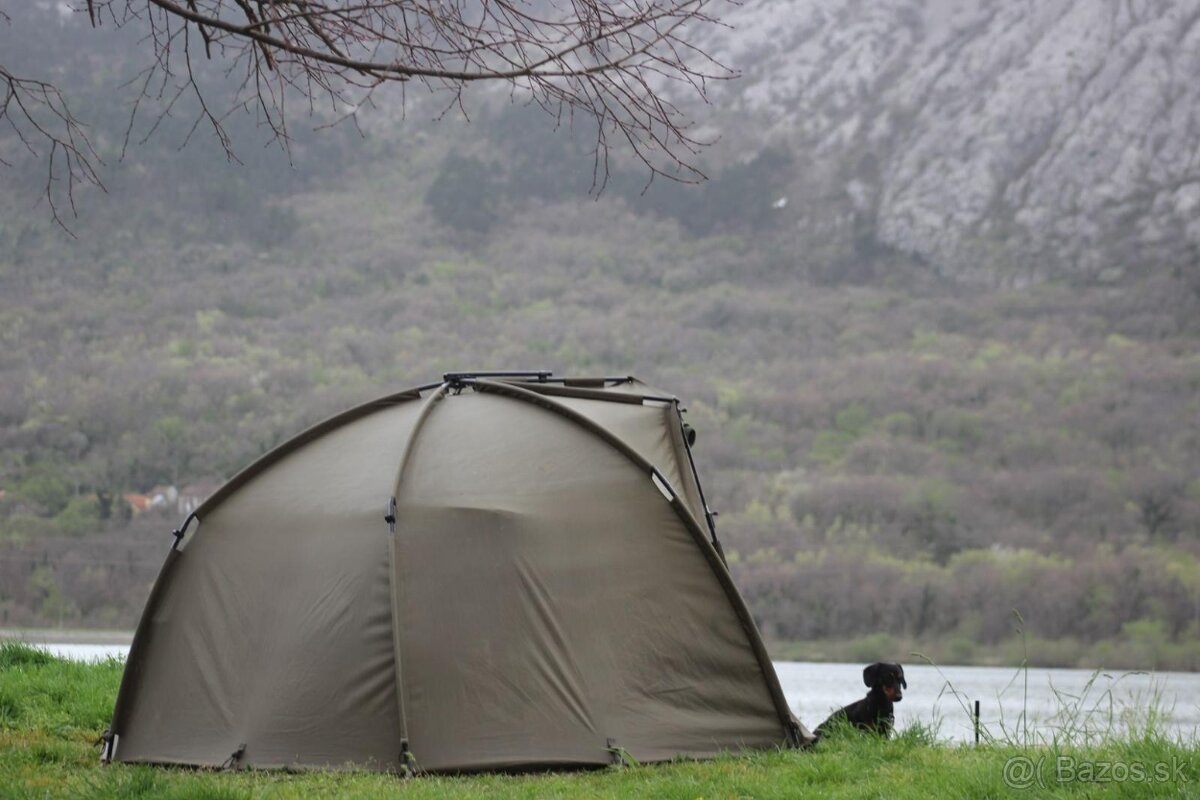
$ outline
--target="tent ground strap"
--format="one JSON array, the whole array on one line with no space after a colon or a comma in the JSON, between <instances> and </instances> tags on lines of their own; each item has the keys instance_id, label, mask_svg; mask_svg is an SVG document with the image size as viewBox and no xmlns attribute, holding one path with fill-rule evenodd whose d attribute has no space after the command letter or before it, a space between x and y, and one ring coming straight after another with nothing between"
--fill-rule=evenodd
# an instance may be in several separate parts
<instances>
[{"instance_id":1,"label":"tent ground strap","mask_svg":"<svg viewBox=\"0 0 1200 800\"><path fill-rule=\"evenodd\" d=\"M233 752L227 760L219 767L224 770L229 769L237 770L247 748L246 743L241 743Z\"/></svg>"},{"instance_id":2,"label":"tent ground strap","mask_svg":"<svg viewBox=\"0 0 1200 800\"><path fill-rule=\"evenodd\" d=\"M407 739L401 739L400 761L403 777L408 778L413 777L416 771L416 760L411 750Z\"/></svg>"},{"instance_id":3,"label":"tent ground strap","mask_svg":"<svg viewBox=\"0 0 1200 800\"><path fill-rule=\"evenodd\" d=\"M110 764L115 754L115 749L117 737L110 726L104 732L97 743L101 745L102 749L100 760L102 764Z\"/></svg>"},{"instance_id":4,"label":"tent ground strap","mask_svg":"<svg viewBox=\"0 0 1200 800\"><path fill-rule=\"evenodd\" d=\"M640 766L639 762L623 747L617 743L616 739L612 738L606 738L606 749L610 757L610 765L619 767L624 766Z\"/></svg>"}]
</instances>

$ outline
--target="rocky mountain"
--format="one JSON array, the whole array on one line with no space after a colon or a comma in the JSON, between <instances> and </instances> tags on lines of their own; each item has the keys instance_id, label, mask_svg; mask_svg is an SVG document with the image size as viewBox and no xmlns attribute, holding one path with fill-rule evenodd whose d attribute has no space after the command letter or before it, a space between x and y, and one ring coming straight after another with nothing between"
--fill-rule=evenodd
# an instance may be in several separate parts
<instances>
[{"instance_id":1,"label":"rocky mountain","mask_svg":"<svg viewBox=\"0 0 1200 800\"><path fill-rule=\"evenodd\" d=\"M1039 0L1000 3L987 0L748 0L722 16L730 27L714 32L705 47L743 76L713 91L723 137L757 136L761 143L785 144L800 157L785 215L801 249L828 242L900 252L957 278L1013 286L1055 277L1116 283L1133 270L1195 267L1200 251L1200 7L1194 0Z\"/></svg>"},{"instance_id":2,"label":"rocky mountain","mask_svg":"<svg viewBox=\"0 0 1200 800\"><path fill-rule=\"evenodd\" d=\"M870 277L893 260L915 261L959 281L1012 287L1052 279L1116 284L1142 270L1194 273L1200 252L1200 5L1190 0L749 0L717 11L724 24L696 31L698 47L740 72L740 78L712 86L712 106L695 110L701 136L720 143L699 158L713 181L703 190L652 192L643 199L644 175L617 177L609 193L662 216L675 216L691 234L745 229L752 218L756 237L766 214L783 237L781 251L799 256L808 272ZM36 76L62 81L74 106L90 124L113 172L131 98L117 90L145 65L119 49L122 40L44 2L5 12L10 24L0 25L0 52ZM554 200L591 184L591 161L582 150L531 136L527 126L503 139L512 122L480 102L471 109L479 125L442 124L436 138L452 136L455 152L468 154L465 182L478 184L480 163L510 174L502 205L513 208L529 197ZM361 122L377 141L445 111L439 97L425 109L415 93L405 111L384 101ZM22 165L20 141L0 135L0 157ZM109 88L92 98L74 83L89 74ZM44 165L35 164L27 179L35 197L43 195ZM262 137L253 131L236 142L254 147ZM436 149L414 154L418 160L446 157ZM185 136L166 134L172 152Z\"/></svg>"}]
</instances>

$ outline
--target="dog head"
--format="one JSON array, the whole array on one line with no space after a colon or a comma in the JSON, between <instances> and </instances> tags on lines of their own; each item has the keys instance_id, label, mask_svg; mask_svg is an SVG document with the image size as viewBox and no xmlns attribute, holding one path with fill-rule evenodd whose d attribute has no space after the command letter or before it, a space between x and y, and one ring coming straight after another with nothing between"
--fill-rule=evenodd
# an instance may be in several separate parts
<instances>
[{"instance_id":1,"label":"dog head","mask_svg":"<svg viewBox=\"0 0 1200 800\"><path fill-rule=\"evenodd\" d=\"M864 668L863 676L864 682L871 690L878 689L892 702L898 702L903 698L902 689L908 688L902 667L899 663L876 662Z\"/></svg>"}]
</instances>

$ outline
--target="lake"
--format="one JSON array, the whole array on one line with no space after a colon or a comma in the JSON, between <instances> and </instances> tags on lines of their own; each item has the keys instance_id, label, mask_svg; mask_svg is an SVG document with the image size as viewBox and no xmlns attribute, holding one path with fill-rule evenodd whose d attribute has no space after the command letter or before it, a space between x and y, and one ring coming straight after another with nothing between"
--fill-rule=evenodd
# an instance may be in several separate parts
<instances>
[{"instance_id":1,"label":"lake","mask_svg":"<svg viewBox=\"0 0 1200 800\"><path fill-rule=\"evenodd\" d=\"M1027 675L1014 668L905 665L908 688L901 703L896 705L897 727L902 729L916 722L936 727L939 739L968 742L974 738L971 711L975 700L981 701L981 718L986 730L999 739L1021 740L1024 711L1030 730L1045 738L1063 730L1102 732L1145 724L1147 708L1154 707L1165 713L1161 728L1194 742L1200 734L1200 673L1095 673L1086 670L1030 668ZM832 710L865 696L861 664L777 662L775 666L788 703L809 728L815 728ZM36 645L62 657L87 661L127 655L128 644L46 643Z\"/></svg>"},{"instance_id":2,"label":"lake","mask_svg":"<svg viewBox=\"0 0 1200 800\"><path fill-rule=\"evenodd\" d=\"M1089 670L1030 668L1027 675L1016 668L904 665L908 687L896 709L896 724L900 730L916 722L936 726L939 739L970 742L974 737L972 718L974 700L980 700L982 725L997 739L1021 742L1024 731L1022 713L1024 709L1030 731L1046 739L1066 730L1101 734L1112 728L1137 730L1146 723L1146 710L1153 707L1165 714L1158 727L1194 742L1200 730L1200 673L1149 673L1094 672ZM861 664L777 662L775 666L786 697L797 714L811 729L822 722L832 710L866 696Z\"/></svg>"}]
</instances>

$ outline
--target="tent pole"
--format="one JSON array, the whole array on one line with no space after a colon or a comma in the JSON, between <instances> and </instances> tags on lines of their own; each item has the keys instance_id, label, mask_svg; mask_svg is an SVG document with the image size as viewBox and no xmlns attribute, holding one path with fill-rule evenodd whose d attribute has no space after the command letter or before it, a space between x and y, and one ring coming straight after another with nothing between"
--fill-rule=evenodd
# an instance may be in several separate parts
<instances>
[{"instance_id":1,"label":"tent pole","mask_svg":"<svg viewBox=\"0 0 1200 800\"><path fill-rule=\"evenodd\" d=\"M389 578L395 672L395 684L400 727L401 747L399 758L403 774L410 775L416 763L410 747L404 693L404 681L399 612L400 592L397 582L397 554L395 525L397 517L397 498L400 492L400 485L412 456L417 437L436 404L445 397L453 385L449 380L440 385L424 402L420 408L401 455L393 484L393 492L388 500L384 520L388 524Z\"/></svg>"},{"instance_id":2,"label":"tent pole","mask_svg":"<svg viewBox=\"0 0 1200 800\"><path fill-rule=\"evenodd\" d=\"M715 522L715 516L709 507L697 469L687 435L681 435L691 472L704 509L708 529L711 537L711 541L722 561L727 566L725 555L718 539ZM678 418L682 427L682 411L678 399L675 399L675 406Z\"/></svg>"}]
</instances>

